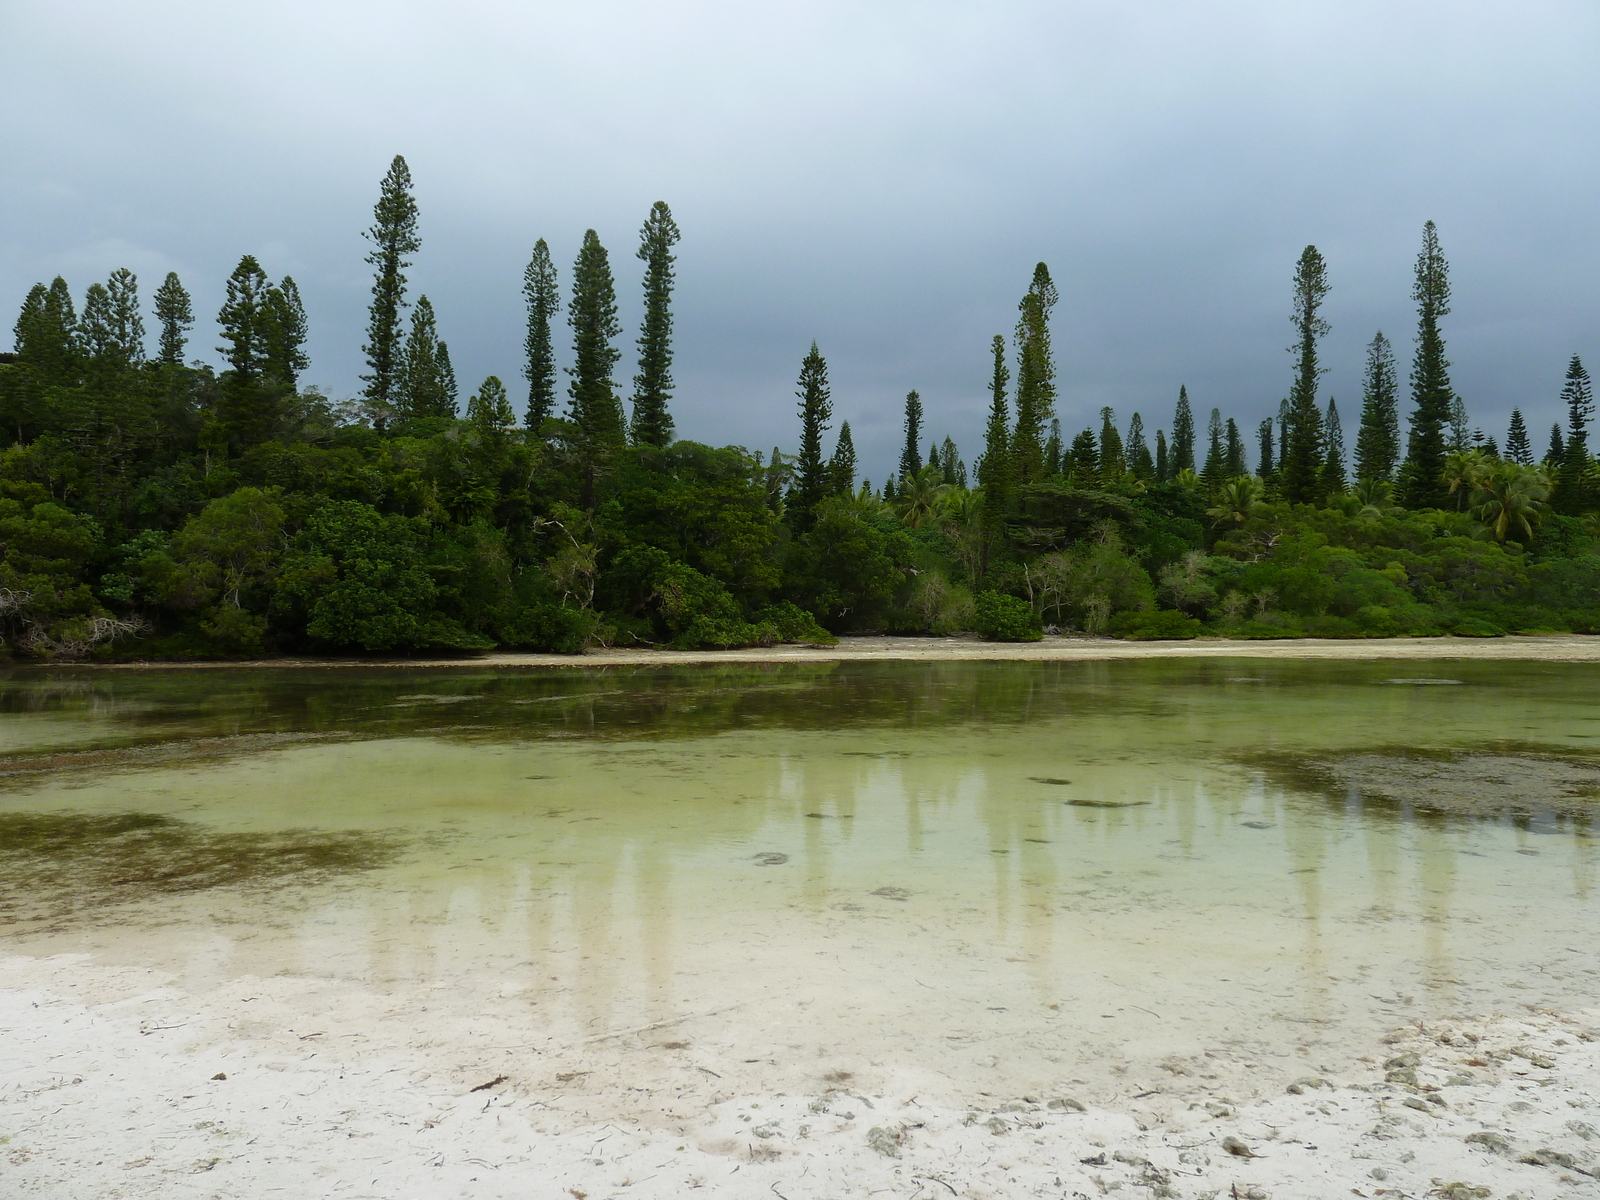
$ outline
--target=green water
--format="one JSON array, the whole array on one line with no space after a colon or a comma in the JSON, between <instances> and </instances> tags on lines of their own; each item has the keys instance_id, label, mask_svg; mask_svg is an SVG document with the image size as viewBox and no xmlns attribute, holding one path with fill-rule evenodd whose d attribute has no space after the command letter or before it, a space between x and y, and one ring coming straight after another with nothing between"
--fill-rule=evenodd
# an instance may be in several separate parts
<instances>
[{"instance_id":1,"label":"green water","mask_svg":"<svg viewBox=\"0 0 1600 1200\"><path fill-rule=\"evenodd\" d=\"M1595 1003L1598 829L1570 802L1469 819L1317 784L1299 769L1306 758L1355 752L1488 751L1579 760L1600 750L1596 667L1563 664L1355 663L1211 660L1102 663L900 663L534 671L337 669L13 672L0 687L0 953L87 953L99 964L155 966L196 991L245 975L310 977L386 995L448 992L450 1005L526 1038L571 1039L727 1009L723 1033L777 1065L787 1056L911 1060L935 1078L995 1070L1015 1082L1226 1043L1280 1056L1430 1013Z\"/></svg>"}]
</instances>

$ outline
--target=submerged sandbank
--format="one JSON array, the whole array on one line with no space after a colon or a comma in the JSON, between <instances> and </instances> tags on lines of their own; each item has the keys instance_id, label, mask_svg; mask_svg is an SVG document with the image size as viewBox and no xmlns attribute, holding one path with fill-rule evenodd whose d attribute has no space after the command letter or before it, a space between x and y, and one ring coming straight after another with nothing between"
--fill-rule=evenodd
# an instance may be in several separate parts
<instances>
[{"instance_id":1,"label":"submerged sandbank","mask_svg":"<svg viewBox=\"0 0 1600 1200\"><path fill-rule=\"evenodd\" d=\"M1446 659L1570 662L1600 662L1600 637L1577 635L1513 636L1492 639L1445 637L1356 640L1298 639L1270 641L1206 638L1184 641L1132 642L1109 638L1049 636L1037 643L1000 643L965 635L946 637L846 637L834 646L789 645L728 650L684 650L637 648L596 648L579 655L505 651L470 657L348 658L289 658L220 662L136 661L102 665L123 669L266 667L439 667L462 666L509 668L589 667L652 665L866 661L1070 661L1177 658L1323 659L1348 661Z\"/></svg>"}]
</instances>

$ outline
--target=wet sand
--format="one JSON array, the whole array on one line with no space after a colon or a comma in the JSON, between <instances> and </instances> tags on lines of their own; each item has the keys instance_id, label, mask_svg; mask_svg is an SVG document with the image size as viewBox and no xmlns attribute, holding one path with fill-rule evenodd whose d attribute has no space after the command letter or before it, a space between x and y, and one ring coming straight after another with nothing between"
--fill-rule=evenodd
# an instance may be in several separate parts
<instances>
[{"instance_id":1,"label":"wet sand","mask_svg":"<svg viewBox=\"0 0 1600 1200\"><path fill-rule=\"evenodd\" d=\"M962 634L950 637L846 637L834 646L785 645L731 650L697 650L594 648L579 656L509 651L469 657L359 658L291 658L226 662L134 662L111 664L115 669L194 669L240 667L443 667L468 665L507 668L589 667L715 663L775 663L859 661L1081 661L1176 658L1316 659L1357 661L1443 659L1568 662L1600 662L1600 637L1577 635L1517 636L1487 639L1446 637L1347 640L1301 639L1270 641L1204 638L1187 641L1132 642L1108 638L1049 636L1037 643L998 643Z\"/></svg>"}]
</instances>

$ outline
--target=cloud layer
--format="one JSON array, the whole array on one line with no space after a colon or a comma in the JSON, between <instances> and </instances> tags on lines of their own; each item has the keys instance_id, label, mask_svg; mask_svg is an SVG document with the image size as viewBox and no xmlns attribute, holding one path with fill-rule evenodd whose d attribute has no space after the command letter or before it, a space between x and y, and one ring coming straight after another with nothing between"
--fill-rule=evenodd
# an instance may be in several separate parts
<instances>
[{"instance_id":1,"label":"cloud layer","mask_svg":"<svg viewBox=\"0 0 1600 1200\"><path fill-rule=\"evenodd\" d=\"M922 391L933 436L954 435L969 458L979 447L990 336L1009 331L1035 260L1049 262L1063 296L1055 317L1063 425L1071 434L1106 404L1166 426L1179 383L1248 428L1275 409L1289 382L1288 278L1301 247L1315 242L1331 265L1327 390L1354 424L1362 344L1380 327L1409 353L1411 268L1424 219L1438 221L1456 289L1447 329L1456 384L1477 423L1499 435L1513 404L1548 428L1568 355L1600 353L1593 115L1600 100L1600 10L1581 3L915 3L387 3L206 5L69 1L13 8L1 21L0 304L17 304L33 281L64 273L77 292L118 265L138 270L149 293L165 269L179 270L203 314L215 313L227 273L243 252L300 281L312 319L312 380L340 396L356 391L368 280L361 237L389 157L405 153L417 182L424 246L411 280L433 300L465 385L490 373L520 381L521 271L535 238L546 237L564 269L591 225L611 250L628 326L638 318L637 230L653 200L667 199L681 227L676 418L681 436L761 447L795 442L793 379L813 337L830 360L838 418L850 420L867 474L879 480L894 460L904 391ZM201 326L193 349L209 354L213 329Z\"/></svg>"}]
</instances>

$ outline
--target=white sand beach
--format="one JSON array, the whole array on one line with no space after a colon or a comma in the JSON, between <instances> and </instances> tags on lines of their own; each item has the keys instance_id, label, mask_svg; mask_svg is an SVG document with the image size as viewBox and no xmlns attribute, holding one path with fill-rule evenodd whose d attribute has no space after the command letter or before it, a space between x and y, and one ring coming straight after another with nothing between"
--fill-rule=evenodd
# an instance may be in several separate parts
<instances>
[{"instance_id":1,"label":"white sand beach","mask_svg":"<svg viewBox=\"0 0 1600 1200\"><path fill-rule=\"evenodd\" d=\"M1366 660L1464 659L1570 662L1600 662L1600 637L1555 634L1493 638L1429 638L1249 640L1202 638L1186 641L1130 641L1106 638L1049 635L1035 643L988 642L973 635L942 637L847 636L832 646L784 645L762 648L687 651L645 648L593 648L580 655L503 651L470 657L356 658L291 658L230 662L131 662L105 665L105 669L224 669L236 667L443 667L460 666L510 668L588 667L742 662L753 663L888 661L1084 661L1171 658L1231 658Z\"/></svg>"},{"instance_id":2,"label":"white sand beach","mask_svg":"<svg viewBox=\"0 0 1600 1200\"><path fill-rule=\"evenodd\" d=\"M0 1193L65 1199L317 1196L404 1198L514 1198L841 1197L1232 1197L1437 1196L1553 1199L1600 1194L1600 1012L1539 1009L1413 1022L1371 1031L1370 1043L1334 1059L1323 1046L1268 1063L1223 1046L1167 1056L1138 1099L1105 1107L1067 1081L1019 1096L985 1091L979 1065L964 1079L931 1080L913 1054L867 1058L846 1044L829 1061L795 1062L760 1042L760 1014L714 1012L557 1043L535 1024L516 1045L493 1015L461 1010L449 994L380 994L307 977L239 978L209 992L190 992L150 969L98 967L81 956L0 959ZM1041 1038L1036 1053L1058 1056L1057 1040Z\"/></svg>"}]
</instances>

